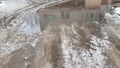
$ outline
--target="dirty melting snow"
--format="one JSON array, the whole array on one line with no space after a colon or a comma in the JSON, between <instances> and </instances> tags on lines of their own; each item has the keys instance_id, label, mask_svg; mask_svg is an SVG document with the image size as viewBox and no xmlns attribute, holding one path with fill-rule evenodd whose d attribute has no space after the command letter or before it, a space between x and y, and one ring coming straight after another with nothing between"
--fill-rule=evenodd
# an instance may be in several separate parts
<instances>
[{"instance_id":1,"label":"dirty melting snow","mask_svg":"<svg viewBox=\"0 0 120 68\"><path fill-rule=\"evenodd\" d=\"M26 36L25 35L20 33L17 29L18 28L12 28L12 30L5 28L7 29L2 28L1 30L0 28L1 33L0 34L1 38L0 36L0 60L2 57L6 57L5 56L10 54L15 51L18 50L23 47L28 45L34 47L36 46L36 44L39 40L38 41L39 37L40 34L34 34Z\"/></svg>"},{"instance_id":2,"label":"dirty melting snow","mask_svg":"<svg viewBox=\"0 0 120 68\"><path fill-rule=\"evenodd\" d=\"M1 43L0 46L0 58L5 57L5 56L10 54L15 51L20 49L21 48L29 45L30 46L35 47L36 46L38 41L39 41L39 37L38 36L40 35L36 35L26 36L27 37L19 35L15 38L17 39L13 38L12 38L4 43ZM14 37L15 37L15 36L14 35ZM11 40L11 41L10 42L10 40ZM12 41L14 42L11 42Z\"/></svg>"},{"instance_id":3,"label":"dirty melting snow","mask_svg":"<svg viewBox=\"0 0 120 68\"><path fill-rule=\"evenodd\" d=\"M62 37L62 49L64 61L65 62L63 66L66 68L107 68L106 63L106 61L104 61L108 58L107 57L103 55L104 51L109 48L110 42L107 40L108 38L106 34L107 33L104 33L105 35L103 39L99 38L95 36L91 36L90 47L89 49L84 49L84 48L73 45L70 38L66 36L68 35L65 34L65 32L63 32Z\"/></svg>"}]
</instances>

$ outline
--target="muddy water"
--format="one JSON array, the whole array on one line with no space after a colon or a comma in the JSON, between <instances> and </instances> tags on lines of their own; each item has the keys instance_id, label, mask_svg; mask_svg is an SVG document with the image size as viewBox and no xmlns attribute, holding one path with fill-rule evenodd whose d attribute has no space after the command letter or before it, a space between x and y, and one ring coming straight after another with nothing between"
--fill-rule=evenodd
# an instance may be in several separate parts
<instances>
[{"instance_id":1,"label":"muddy water","mask_svg":"<svg viewBox=\"0 0 120 68\"><path fill-rule=\"evenodd\" d=\"M44 30L49 23L63 23L69 25L72 23L78 23L80 25L87 23L90 23L101 24L105 23L104 16L103 18L104 13L103 12L100 8L96 9L86 9L82 7L75 7L77 6L73 7L75 6L71 7L65 6L66 7L61 7L57 6L57 7L48 8L44 9L41 10L41 9L36 12L38 13L29 13L24 15L24 18L25 20L20 29L20 31L24 34L40 33L40 32Z\"/></svg>"},{"instance_id":2,"label":"muddy water","mask_svg":"<svg viewBox=\"0 0 120 68\"><path fill-rule=\"evenodd\" d=\"M89 9L84 9L76 8L78 9L74 8L76 9L72 8L52 8L54 9L49 9L39 10L38 12L40 19L40 23L42 32L45 28L46 28L47 24L52 23L64 23L69 25L71 23L79 23L77 24L82 25L84 23L95 23L99 24L100 21L101 23L101 25L104 21L103 15L101 10L100 12L100 9L93 9L87 10Z\"/></svg>"}]
</instances>

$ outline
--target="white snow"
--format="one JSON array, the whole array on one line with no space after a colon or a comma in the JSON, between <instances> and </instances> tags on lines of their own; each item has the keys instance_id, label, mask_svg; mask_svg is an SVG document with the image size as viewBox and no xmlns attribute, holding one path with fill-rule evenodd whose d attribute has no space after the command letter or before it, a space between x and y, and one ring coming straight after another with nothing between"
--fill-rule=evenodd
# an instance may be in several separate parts
<instances>
[{"instance_id":1,"label":"white snow","mask_svg":"<svg viewBox=\"0 0 120 68\"><path fill-rule=\"evenodd\" d=\"M118 8L115 8L115 12L116 14L120 14L120 7L116 7Z\"/></svg>"}]
</instances>

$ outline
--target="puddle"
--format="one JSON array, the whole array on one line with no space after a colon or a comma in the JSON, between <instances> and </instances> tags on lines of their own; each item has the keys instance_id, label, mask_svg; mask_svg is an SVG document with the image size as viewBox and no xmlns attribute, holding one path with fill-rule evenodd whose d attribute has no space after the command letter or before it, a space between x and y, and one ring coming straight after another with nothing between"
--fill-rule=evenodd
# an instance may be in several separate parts
<instances>
[{"instance_id":1,"label":"puddle","mask_svg":"<svg viewBox=\"0 0 120 68\"><path fill-rule=\"evenodd\" d=\"M100 24L97 22L102 22L100 23L105 22L102 20L104 20L102 16L102 14L99 9L94 9L96 10L92 9L94 10L80 9L75 9L71 8L73 9L69 8L56 8L58 9L54 8L56 9L51 9L39 10L38 12L40 19L41 29L42 31L46 28L47 24L52 23L64 23L69 25L71 23L79 23L77 24L82 25L84 23L95 23Z\"/></svg>"},{"instance_id":2,"label":"puddle","mask_svg":"<svg viewBox=\"0 0 120 68\"><path fill-rule=\"evenodd\" d=\"M82 6L84 5L78 5L78 6L76 5L72 7L67 6L70 5L74 4L73 3L71 4L64 5L49 7L51 8L42 9L41 11L41 9L34 13L28 14L27 13L25 17L26 21L22 24L21 29L22 33L26 34L37 33L38 33L44 30L49 23L62 23L70 25L72 23L78 23L80 25L87 23L92 23L101 24L105 22L104 19L102 11L101 12L99 7L99 9L86 9Z\"/></svg>"}]
</instances>

